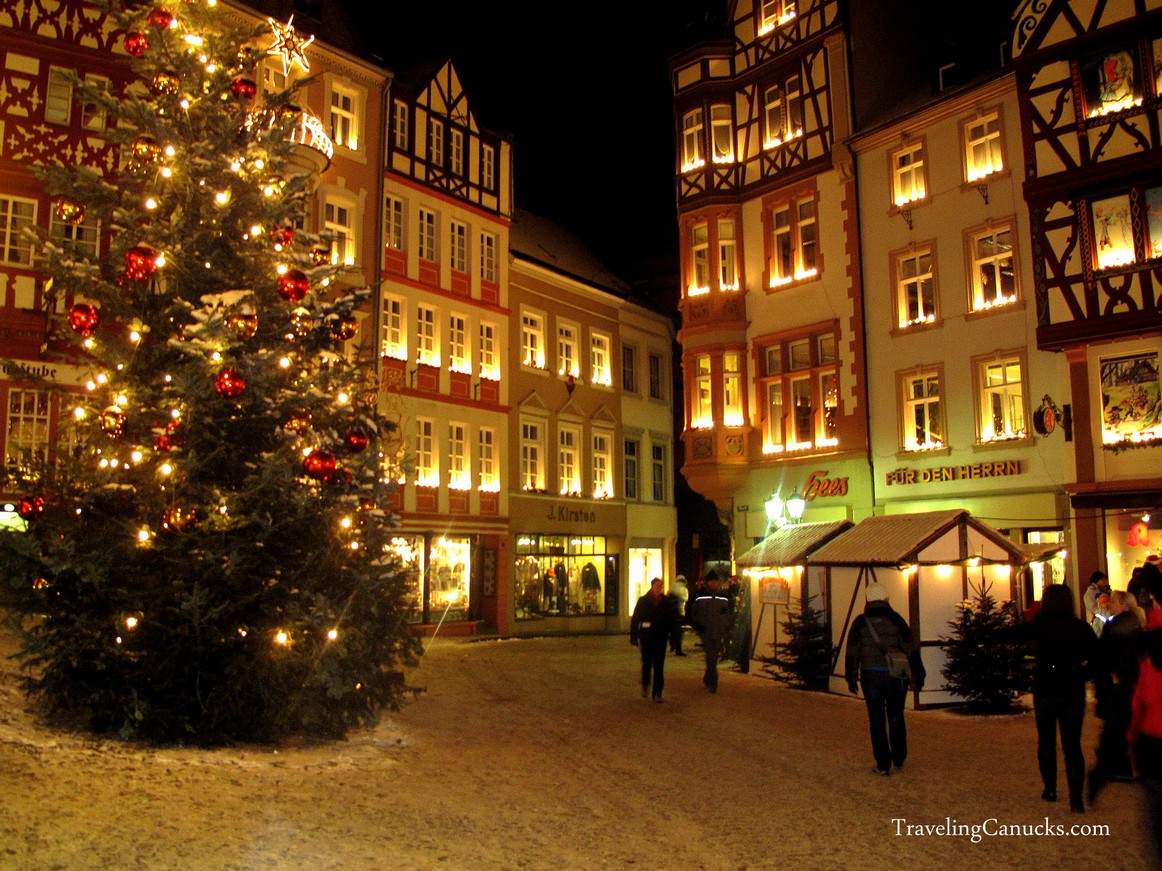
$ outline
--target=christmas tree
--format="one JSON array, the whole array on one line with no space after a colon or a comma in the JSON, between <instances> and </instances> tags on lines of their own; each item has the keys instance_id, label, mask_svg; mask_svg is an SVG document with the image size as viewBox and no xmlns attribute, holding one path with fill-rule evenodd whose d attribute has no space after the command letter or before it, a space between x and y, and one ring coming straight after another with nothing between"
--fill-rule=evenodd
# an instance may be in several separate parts
<instances>
[{"instance_id":1,"label":"christmas tree","mask_svg":"<svg viewBox=\"0 0 1162 871\"><path fill-rule=\"evenodd\" d=\"M408 693L402 669L415 664L422 649L407 625L411 599L389 545L394 518L386 506L390 478L399 476L394 428L378 414L374 366L356 346L358 308L369 290L339 290L342 265L332 265L328 239L301 229L315 173L300 158L310 137L327 138L295 104L295 90L258 96L256 66L272 45L293 57L305 44L274 21L245 33L229 25L212 1L178 3L175 12L133 4L117 14L134 79L122 93L106 93L74 81L79 98L116 118L105 135L122 149L122 165L115 168L43 167L41 174L59 220L76 223L95 216L109 243L96 259L69 242L42 238L43 262L62 314L49 339L48 352L69 355L92 372L86 394L64 393L56 448L39 468L22 470L20 510L28 531L0 533L0 569L9 586L4 603L20 628L27 688L48 711L98 730L159 742L279 741L291 736L342 737L350 728L369 725Z\"/></svg>"},{"instance_id":2,"label":"christmas tree","mask_svg":"<svg viewBox=\"0 0 1162 871\"><path fill-rule=\"evenodd\" d=\"M975 596L957 605L958 618L948 623L955 633L941 644L947 656L942 670L947 690L965 699L971 709L982 712L999 712L1011 709L1019 695L1029 690L1031 683L1031 667L1024 644L1005 641L999 630L1015 624L1018 619L1017 604L1011 600L1000 604L990 595L991 585L982 585L974 589Z\"/></svg>"},{"instance_id":3,"label":"christmas tree","mask_svg":"<svg viewBox=\"0 0 1162 871\"><path fill-rule=\"evenodd\" d=\"M787 640L775 644L775 655L766 661L778 669L763 668L777 679L786 681L796 686L809 689L827 689L833 652L828 626L824 619L824 612L811 605L812 596L800 608L792 603L782 624Z\"/></svg>"}]
</instances>

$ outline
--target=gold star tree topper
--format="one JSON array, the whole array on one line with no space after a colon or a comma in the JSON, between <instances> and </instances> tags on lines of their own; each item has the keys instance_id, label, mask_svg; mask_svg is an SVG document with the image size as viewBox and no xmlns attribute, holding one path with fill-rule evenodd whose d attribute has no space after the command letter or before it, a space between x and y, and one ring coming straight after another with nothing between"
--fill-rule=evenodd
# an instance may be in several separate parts
<instances>
[{"instance_id":1,"label":"gold star tree topper","mask_svg":"<svg viewBox=\"0 0 1162 871\"><path fill-rule=\"evenodd\" d=\"M284 76L288 74L291 66L298 65L304 73L309 71L309 63L305 54L306 49L314 40L314 34L305 39L293 29L293 14L285 25L272 18L267 18L274 35L274 42L267 50L266 54L277 55L281 58Z\"/></svg>"}]
</instances>

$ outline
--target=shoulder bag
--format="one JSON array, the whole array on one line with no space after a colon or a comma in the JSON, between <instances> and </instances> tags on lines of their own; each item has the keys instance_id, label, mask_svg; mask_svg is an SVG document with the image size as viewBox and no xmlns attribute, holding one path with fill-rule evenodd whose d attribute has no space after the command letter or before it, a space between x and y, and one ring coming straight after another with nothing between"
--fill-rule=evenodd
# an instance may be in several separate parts
<instances>
[{"instance_id":1,"label":"shoulder bag","mask_svg":"<svg viewBox=\"0 0 1162 871\"><path fill-rule=\"evenodd\" d=\"M891 677L911 683L911 669L908 654L901 650L887 650L876 632L871 619L865 617L865 622L874 642L879 646L886 660L889 673Z\"/></svg>"}]
</instances>

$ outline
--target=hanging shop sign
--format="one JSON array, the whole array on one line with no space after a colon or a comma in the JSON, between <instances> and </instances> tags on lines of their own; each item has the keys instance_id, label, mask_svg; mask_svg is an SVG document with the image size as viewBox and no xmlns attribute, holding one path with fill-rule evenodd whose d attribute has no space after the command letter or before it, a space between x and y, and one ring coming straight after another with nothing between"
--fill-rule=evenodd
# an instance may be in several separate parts
<instances>
[{"instance_id":1,"label":"hanging shop sign","mask_svg":"<svg viewBox=\"0 0 1162 871\"><path fill-rule=\"evenodd\" d=\"M1024 470L1021 460L1006 461L919 469L902 468L887 472L885 476L887 485L923 484L961 480L1006 477L1023 474Z\"/></svg>"}]
</instances>

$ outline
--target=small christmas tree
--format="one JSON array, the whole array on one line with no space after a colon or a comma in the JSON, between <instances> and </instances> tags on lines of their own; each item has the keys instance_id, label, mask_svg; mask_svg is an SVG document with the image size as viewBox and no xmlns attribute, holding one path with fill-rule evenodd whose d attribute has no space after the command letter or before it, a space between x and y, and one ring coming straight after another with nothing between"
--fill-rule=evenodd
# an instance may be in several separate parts
<instances>
[{"instance_id":1,"label":"small christmas tree","mask_svg":"<svg viewBox=\"0 0 1162 871\"><path fill-rule=\"evenodd\" d=\"M299 159L313 128L288 91L257 98L256 67L271 41L301 51L303 42L273 22L243 34L226 26L213 4L180 3L176 13L131 3L117 15L136 78L120 95L75 83L80 99L111 114L106 136L122 150L120 168L43 167L42 175L60 221L96 219L109 240L99 260L65 239L42 239L43 263L65 315L53 326L48 348L90 369L87 394L61 393L59 441L43 465L17 471L27 533L0 532L0 566L21 636L27 688L53 712L84 717L92 728L155 741L277 741L296 734L337 738L399 704L406 690L401 668L415 664L422 648L407 627L411 599L396 561L387 551L394 520L387 508L386 464L398 456L391 425L379 416L374 364L348 345L358 330L357 307L369 290L338 290L328 239L302 230L312 171Z\"/></svg>"},{"instance_id":2,"label":"small christmas tree","mask_svg":"<svg viewBox=\"0 0 1162 871\"><path fill-rule=\"evenodd\" d=\"M946 660L942 670L947 690L965 699L970 709L980 712L999 712L1012 709L1018 697L1029 690L1031 683L1031 668L1024 645L1003 640L999 631L1018 622L1017 604L1011 600L999 604L990 594L991 584L974 588L975 596L957 605L958 617L948 623L954 632L953 637L942 639Z\"/></svg>"},{"instance_id":3,"label":"small christmas tree","mask_svg":"<svg viewBox=\"0 0 1162 871\"><path fill-rule=\"evenodd\" d=\"M826 689L828 684L833 652L833 647L823 611L815 608L810 603L817 597L810 597L801 608L792 603L782 624L787 640L775 645L775 655L767 659L768 666L763 667L774 677L805 689Z\"/></svg>"}]
</instances>

